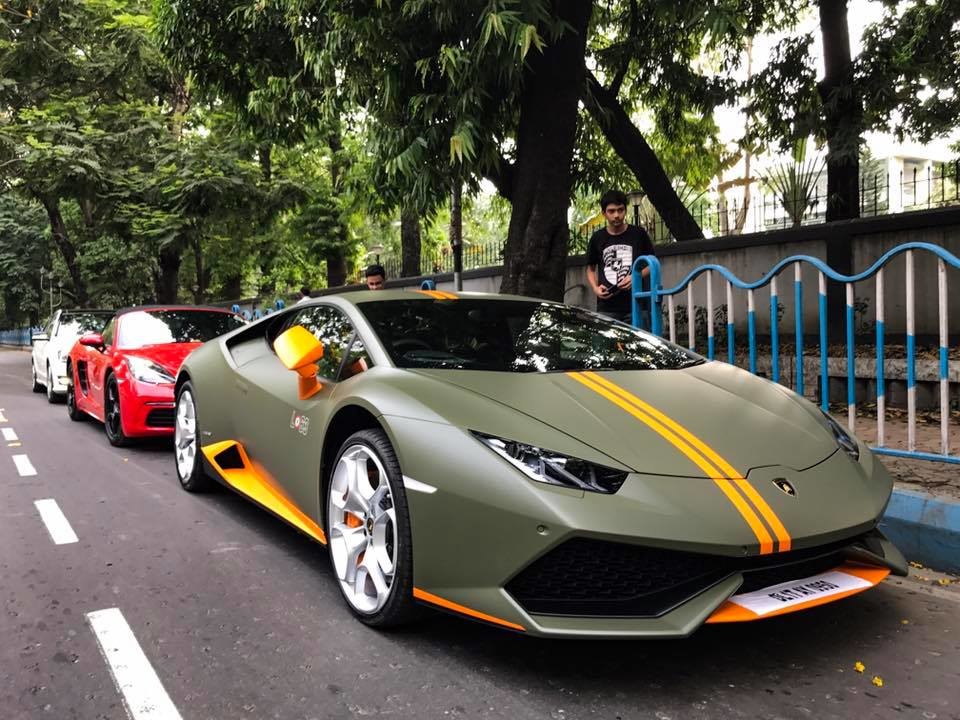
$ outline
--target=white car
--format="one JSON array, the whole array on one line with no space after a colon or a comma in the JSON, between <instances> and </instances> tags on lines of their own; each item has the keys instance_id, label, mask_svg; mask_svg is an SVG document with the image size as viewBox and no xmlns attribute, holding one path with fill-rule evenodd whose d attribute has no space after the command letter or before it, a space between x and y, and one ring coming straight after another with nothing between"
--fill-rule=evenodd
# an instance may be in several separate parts
<instances>
[{"instance_id":1,"label":"white car","mask_svg":"<svg viewBox=\"0 0 960 720\"><path fill-rule=\"evenodd\" d=\"M32 375L34 392L46 392L48 401L52 403L63 397L67 390L66 361L72 347L79 336L88 332L99 332L113 315L113 310L56 310L42 331L32 335Z\"/></svg>"}]
</instances>

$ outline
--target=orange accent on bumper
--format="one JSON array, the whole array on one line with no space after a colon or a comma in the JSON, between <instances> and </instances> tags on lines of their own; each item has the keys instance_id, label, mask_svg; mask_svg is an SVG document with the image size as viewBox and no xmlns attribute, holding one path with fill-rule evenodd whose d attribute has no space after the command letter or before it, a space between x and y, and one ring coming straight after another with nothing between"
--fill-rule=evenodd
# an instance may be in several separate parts
<instances>
[{"instance_id":1,"label":"orange accent on bumper","mask_svg":"<svg viewBox=\"0 0 960 720\"><path fill-rule=\"evenodd\" d=\"M728 600L724 603L706 620L707 624L754 621L787 614L830 603L859 593L874 587L890 574L890 570L886 568L876 568L863 566L843 565L834 570L856 576L871 583L870 587L857 588L825 597L814 599L765 614L759 615L747 609Z\"/></svg>"},{"instance_id":2,"label":"orange accent on bumper","mask_svg":"<svg viewBox=\"0 0 960 720\"><path fill-rule=\"evenodd\" d=\"M323 544L327 543L324 531L311 519L301 511L265 473L254 468L242 445L238 441L227 440L202 447L202 451L211 465L229 485L271 511L286 521ZM234 446L238 449L244 468L234 469L223 469L215 460L216 456Z\"/></svg>"},{"instance_id":3,"label":"orange accent on bumper","mask_svg":"<svg viewBox=\"0 0 960 720\"><path fill-rule=\"evenodd\" d=\"M518 624L492 616L452 602L443 598L415 587L413 591L414 598L430 603L442 608L474 618L515 630L525 632L525 628Z\"/></svg>"}]
</instances>

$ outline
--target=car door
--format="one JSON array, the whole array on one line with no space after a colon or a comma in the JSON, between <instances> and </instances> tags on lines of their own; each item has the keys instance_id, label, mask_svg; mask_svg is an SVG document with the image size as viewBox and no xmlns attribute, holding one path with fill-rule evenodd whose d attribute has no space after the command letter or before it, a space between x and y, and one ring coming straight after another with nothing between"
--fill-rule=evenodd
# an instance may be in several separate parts
<instances>
[{"instance_id":1,"label":"car door","mask_svg":"<svg viewBox=\"0 0 960 720\"><path fill-rule=\"evenodd\" d=\"M244 411L233 420L241 442L258 471L265 473L270 481L278 485L299 509L315 520L319 518L319 478L317 474L323 442L322 432L332 411L345 355L354 337L354 329L344 313L331 305L312 305L291 314L267 342L284 330L295 325L305 326L324 346L324 355L318 363L318 378L322 386L317 393L306 399L299 398L297 374L285 367L270 347L261 354L238 369L238 391Z\"/></svg>"},{"instance_id":2,"label":"car door","mask_svg":"<svg viewBox=\"0 0 960 720\"><path fill-rule=\"evenodd\" d=\"M100 348L86 348L88 352L86 362L88 389L87 399L90 404L89 408L98 418L103 419L104 415L103 405L104 401L104 381L115 351L115 341L118 336L121 318L112 318L102 332L103 344Z\"/></svg>"}]
</instances>

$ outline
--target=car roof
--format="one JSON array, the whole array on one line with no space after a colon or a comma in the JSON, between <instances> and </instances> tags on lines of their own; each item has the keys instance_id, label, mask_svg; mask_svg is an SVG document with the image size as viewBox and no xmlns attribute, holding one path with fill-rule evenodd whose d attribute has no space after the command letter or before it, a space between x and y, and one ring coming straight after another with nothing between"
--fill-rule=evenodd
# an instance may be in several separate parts
<instances>
[{"instance_id":1,"label":"car roof","mask_svg":"<svg viewBox=\"0 0 960 720\"><path fill-rule=\"evenodd\" d=\"M494 293L476 292L459 292L447 290L385 289L383 290L356 290L319 296L315 300L338 298L355 305L371 302L381 302L423 300L451 300L460 299L481 300L494 302L503 301L548 302L540 299L524 296Z\"/></svg>"},{"instance_id":2,"label":"car roof","mask_svg":"<svg viewBox=\"0 0 960 720\"><path fill-rule=\"evenodd\" d=\"M91 309L75 308L73 309L65 309L61 310L61 317L68 315L83 314L93 314L112 315L117 311L110 309Z\"/></svg>"},{"instance_id":3,"label":"car roof","mask_svg":"<svg viewBox=\"0 0 960 720\"><path fill-rule=\"evenodd\" d=\"M158 304L156 305L149 305L135 306L118 309L115 313L118 317L122 315L134 312L169 311L203 311L201 312L213 311L231 315L238 315L230 310L225 308L210 306L188 305L180 305L172 304L168 305Z\"/></svg>"}]
</instances>

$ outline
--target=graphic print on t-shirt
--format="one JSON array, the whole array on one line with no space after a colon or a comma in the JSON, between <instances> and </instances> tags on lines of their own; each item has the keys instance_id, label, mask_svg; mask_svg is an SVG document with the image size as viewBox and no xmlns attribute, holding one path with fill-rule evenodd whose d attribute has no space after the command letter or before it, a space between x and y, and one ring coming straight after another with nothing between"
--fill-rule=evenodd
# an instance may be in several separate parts
<instances>
[{"instance_id":1,"label":"graphic print on t-shirt","mask_svg":"<svg viewBox=\"0 0 960 720\"><path fill-rule=\"evenodd\" d=\"M633 247L628 244L615 244L604 248L602 257L603 265L603 276L608 285L615 286L625 277L630 275L633 258Z\"/></svg>"}]
</instances>

